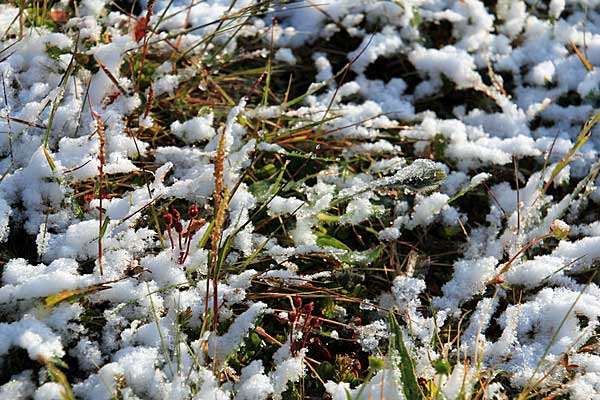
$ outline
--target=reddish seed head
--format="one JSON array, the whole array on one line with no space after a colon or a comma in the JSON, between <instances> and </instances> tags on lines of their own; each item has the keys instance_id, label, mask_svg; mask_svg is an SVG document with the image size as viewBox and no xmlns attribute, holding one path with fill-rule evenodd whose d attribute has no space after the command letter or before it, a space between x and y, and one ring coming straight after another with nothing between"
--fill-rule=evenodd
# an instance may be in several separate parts
<instances>
[{"instance_id":1,"label":"reddish seed head","mask_svg":"<svg viewBox=\"0 0 600 400\"><path fill-rule=\"evenodd\" d=\"M178 210L173 207L171 207L172 213L174 217L175 221L179 221L180 219L180 214Z\"/></svg>"},{"instance_id":2,"label":"reddish seed head","mask_svg":"<svg viewBox=\"0 0 600 400\"><path fill-rule=\"evenodd\" d=\"M318 327L322 326L322 320L318 318L312 318L311 321L311 327L317 329L315 328L320 328Z\"/></svg>"},{"instance_id":3,"label":"reddish seed head","mask_svg":"<svg viewBox=\"0 0 600 400\"><path fill-rule=\"evenodd\" d=\"M163 219L166 225L170 227L171 226L173 221L173 215L167 212L163 215Z\"/></svg>"},{"instance_id":4,"label":"reddish seed head","mask_svg":"<svg viewBox=\"0 0 600 400\"><path fill-rule=\"evenodd\" d=\"M314 303L312 302L307 304L306 304L303 309L303 312L306 314L311 314L314 309Z\"/></svg>"},{"instance_id":5,"label":"reddish seed head","mask_svg":"<svg viewBox=\"0 0 600 400\"><path fill-rule=\"evenodd\" d=\"M183 231L183 227L180 221L178 220L176 220L175 224L174 222L174 227L176 232L181 233Z\"/></svg>"},{"instance_id":6,"label":"reddish seed head","mask_svg":"<svg viewBox=\"0 0 600 400\"><path fill-rule=\"evenodd\" d=\"M290 323L294 323L296 320L297 316L296 312L292 312L294 311L288 313L288 318Z\"/></svg>"},{"instance_id":7,"label":"reddish seed head","mask_svg":"<svg viewBox=\"0 0 600 400\"><path fill-rule=\"evenodd\" d=\"M197 206L194 204L192 204L189 208L188 213L190 218L195 218L197 217L199 212Z\"/></svg>"},{"instance_id":8,"label":"reddish seed head","mask_svg":"<svg viewBox=\"0 0 600 400\"><path fill-rule=\"evenodd\" d=\"M295 309L298 309L302 307L302 298L298 296L294 296L293 299L293 304Z\"/></svg>"}]
</instances>

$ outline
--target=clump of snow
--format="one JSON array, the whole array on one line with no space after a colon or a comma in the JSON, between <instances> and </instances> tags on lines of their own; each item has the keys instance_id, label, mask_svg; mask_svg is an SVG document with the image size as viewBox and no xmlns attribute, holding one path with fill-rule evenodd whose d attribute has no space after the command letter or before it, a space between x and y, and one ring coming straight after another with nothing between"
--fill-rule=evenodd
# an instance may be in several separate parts
<instances>
[{"instance_id":1,"label":"clump of snow","mask_svg":"<svg viewBox=\"0 0 600 400\"><path fill-rule=\"evenodd\" d=\"M413 225L429 225L440 212L449 207L447 203L450 198L446 195L439 193L434 193L418 202L417 206L415 207L411 222Z\"/></svg>"},{"instance_id":2,"label":"clump of snow","mask_svg":"<svg viewBox=\"0 0 600 400\"><path fill-rule=\"evenodd\" d=\"M26 316L17 322L9 323L0 323L0 356L6 354L12 346L17 346L25 349L32 360L37 360L39 356L48 359L54 357L61 358L64 354L64 350L61 342L61 338L51 329L47 325L31 316Z\"/></svg>"},{"instance_id":3,"label":"clump of snow","mask_svg":"<svg viewBox=\"0 0 600 400\"><path fill-rule=\"evenodd\" d=\"M306 353L306 349L302 349L296 357L284 354L289 353L289 349L284 346L275 354L274 358L277 363L277 367L272 373L270 377L273 384L273 399L278 400L282 399L281 394L287 389L288 383L292 382L293 383L298 382L304 375L305 366L304 365L304 358Z\"/></svg>"},{"instance_id":4,"label":"clump of snow","mask_svg":"<svg viewBox=\"0 0 600 400\"><path fill-rule=\"evenodd\" d=\"M236 397L236 399L243 400L265 399L274 392L274 386L270 378L264 374L264 368L261 360L255 360L243 369L242 370L239 386L237 390L239 394Z\"/></svg>"},{"instance_id":5,"label":"clump of snow","mask_svg":"<svg viewBox=\"0 0 600 400\"><path fill-rule=\"evenodd\" d=\"M493 277L494 270L497 265L497 260L493 257L470 260L462 260L454 264L454 273L452 279L442 287L444 295L434 300L434 304L441 309L450 308L457 312L457 307L475 295L483 292L485 288L485 283Z\"/></svg>"},{"instance_id":6,"label":"clump of snow","mask_svg":"<svg viewBox=\"0 0 600 400\"><path fill-rule=\"evenodd\" d=\"M542 86L553 81L555 70L554 64L550 61L545 61L534 66L530 73L529 78L532 83Z\"/></svg>"},{"instance_id":7,"label":"clump of snow","mask_svg":"<svg viewBox=\"0 0 600 400\"><path fill-rule=\"evenodd\" d=\"M425 82L420 84L417 88L417 95L420 96L430 95L442 86L442 75L451 80L460 88L477 87L481 84L481 76L475 71L476 67L473 58L466 51L457 49L452 46L447 46L441 49L428 49L420 47L411 52L409 56L410 61L414 64L416 69L422 73L428 73L433 79L433 83Z\"/></svg>"},{"instance_id":8,"label":"clump of snow","mask_svg":"<svg viewBox=\"0 0 600 400\"><path fill-rule=\"evenodd\" d=\"M174 134L185 142L189 144L204 140L209 140L217 133L213 127L214 116L211 112L210 114L196 117L183 123L176 121L171 124L171 130Z\"/></svg>"},{"instance_id":9,"label":"clump of snow","mask_svg":"<svg viewBox=\"0 0 600 400\"><path fill-rule=\"evenodd\" d=\"M31 370L27 370L22 372L17 375L13 375L9 381L0 386L0 398L21 399L32 398L36 386L31 379Z\"/></svg>"},{"instance_id":10,"label":"clump of snow","mask_svg":"<svg viewBox=\"0 0 600 400\"><path fill-rule=\"evenodd\" d=\"M209 354L214 355L216 362L221 365L225 360L226 356L239 349L243 339L253 327L257 318L266 311L267 305L261 302L258 302L251 305L249 309L236 318L226 334L217 337L211 336L208 341Z\"/></svg>"},{"instance_id":11,"label":"clump of snow","mask_svg":"<svg viewBox=\"0 0 600 400\"><path fill-rule=\"evenodd\" d=\"M300 208L305 202L299 199L293 197L289 198L284 198L280 196L274 196L268 204L268 211L269 215L275 216L279 215L290 214L300 209Z\"/></svg>"},{"instance_id":12,"label":"clump of snow","mask_svg":"<svg viewBox=\"0 0 600 400\"><path fill-rule=\"evenodd\" d=\"M10 232L9 219L12 213L12 211L4 199L0 198L0 243L6 241Z\"/></svg>"},{"instance_id":13,"label":"clump of snow","mask_svg":"<svg viewBox=\"0 0 600 400\"><path fill-rule=\"evenodd\" d=\"M357 328L359 335L359 342L363 350L368 353L373 353L378 349L379 341L389 336L388 328L386 324L383 320L379 320L370 324L358 327Z\"/></svg>"},{"instance_id":14,"label":"clump of snow","mask_svg":"<svg viewBox=\"0 0 600 400\"><path fill-rule=\"evenodd\" d=\"M290 65L295 65L297 60L293 53L291 49L287 48L281 48L276 51L275 56L275 60L283 62Z\"/></svg>"}]
</instances>

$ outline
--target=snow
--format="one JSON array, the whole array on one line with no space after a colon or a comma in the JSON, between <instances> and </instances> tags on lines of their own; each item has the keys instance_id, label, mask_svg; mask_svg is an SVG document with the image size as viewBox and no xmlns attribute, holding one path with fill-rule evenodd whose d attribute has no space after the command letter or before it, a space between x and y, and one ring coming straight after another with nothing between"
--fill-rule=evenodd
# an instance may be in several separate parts
<instances>
[{"instance_id":1,"label":"snow","mask_svg":"<svg viewBox=\"0 0 600 400\"><path fill-rule=\"evenodd\" d=\"M208 342L209 354L213 355L217 363L220 364L224 362L227 355L238 350L241 345L244 338L248 333L249 330L253 328L256 320L260 315L267 311L267 307L265 303L260 302L256 302L246 311L237 318L235 320L226 334L219 336L215 339L212 335Z\"/></svg>"},{"instance_id":2,"label":"snow","mask_svg":"<svg viewBox=\"0 0 600 400\"><path fill-rule=\"evenodd\" d=\"M473 58L465 51L449 46L440 49L428 49L420 47L411 52L409 56L410 60L418 71L429 74L433 79L432 85L419 84L416 91L417 96L424 96L433 94L434 90L440 89L442 84L441 79L442 75L453 81L459 88L472 87L478 87L481 83L481 77L475 70L475 64Z\"/></svg>"},{"instance_id":3,"label":"snow","mask_svg":"<svg viewBox=\"0 0 600 400\"><path fill-rule=\"evenodd\" d=\"M353 255L318 238L331 235L356 252L379 245L382 256L395 258L388 286L358 307L366 319L352 330L363 354L386 354L389 334L385 314L375 306L398 309L411 334L404 336L422 379L434 379L444 397L453 398L475 383L476 371L458 361L448 376L437 374L430 362L448 354L430 345L436 333L458 319L466 326L459 346L451 342L443 351L480 357L481 366L508 372L507 378L489 385L486 393L501 396L524 387L545 355L535 379L548 372L547 387L560 384L573 399L590 399L600 391L600 357L596 348L577 352L596 333L600 318L598 281L584 281L600 260L600 230L595 210L598 203L598 127L544 192L551 172L573 147L582 126L596 111L600 89L600 24L595 5L562 0L542 2L499 0L493 7L480 0L409 2L353 0L335 2L264 5L264 14L249 12L256 2L157 0L150 24L148 83L152 81L156 103L148 114L144 104L150 92L128 72L138 65L133 19L111 8L106 0L79 1L77 15L56 30L49 25L21 30L16 6L0 4L0 131L0 243L2 247L0 301L0 366L4 367L12 348L21 348L36 366L16 373L0 387L0 398L60 399L62 387L46 378L37 359L68 356L84 374L71 383L77 398L278 399L306 374L306 348L293 357L286 342L273 357L244 358L236 369L227 364L270 311L270 300L257 301L255 286L290 291L300 284L336 284L344 265L333 267L329 261ZM223 183L227 191L235 189L226 211L222 242L230 243L213 309L208 247L198 245L211 225L216 151L222 134L225 142ZM309 88L309 95L290 107L277 92L259 104L232 89L228 82L247 79L228 69L273 57L273 79L291 79ZM181 207L184 230L190 220L184 209L193 202L208 223L191 237L189 257L180 265L161 217L166 205ZM99 164L98 118L105 126L107 198L102 200L103 216L110 218L103 236L103 276L97 263L100 199L84 200L85 194L94 194ZM366 383L360 398L402 399L399 377L393 358ZM247 169L260 155L280 169L290 160L279 186L265 201L251 189L260 178ZM226 326L190 339L177 323L184 312L196 334L205 324L205 306ZM51 307L43 304L48 296L106 284L105 288ZM432 299L435 315L426 312L431 270L445 267L439 295ZM329 381L324 388L334 400L358 395L359 387ZM285 134L301 130L319 135L315 141L285 143ZM510 269L490 283L511 257L540 236L546 238L514 259ZM419 260L417 270L402 269L408 241ZM232 98L209 107L188 103L190 96L209 103L222 94L216 84ZM354 315L336 304L335 321L349 326ZM568 377L563 368L548 370L566 355L576 367ZM90 331L89 313L98 310L102 327ZM432 238L457 247L441 256ZM337 326L327 340L348 340L348 334ZM76 69L61 84L76 48ZM588 69L572 48L575 44L593 67ZM374 271L359 269L367 286ZM164 246L160 243L152 212L156 212ZM511 297L515 288L524 290L518 301ZM454 195L469 192L459 200L448 203ZM518 166L516 189L513 162ZM502 333L492 337L489 326ZM182 112L174 102L186 102Z\"/></svg>"},{"instance_id":4,"label":"snow","mask_svg":"<svg viewBox=\"0 0 600 400\"><path fill-rule=\"evenodd\" d=\"M261 360L255 360L243 369L241 374L239 387L237 391L238 395L234 398L237 400L259 400L268 398L268 396L274 392L273 382L264 374L264 368Z\"/></svg>"},{"instance_id":5,"label":"snow","mask_svg":"<svg viewBox=\"0 0 600 400\"><path fill-rule=\"evenodd\" d=\"M365 37L359 47L348 55L349 62L355 60L352 65L352 70L358 73L364 72L368 65L381 57L391 57L399 49L402 44L402 41L394 28L390 26L385 26L381 32L382 33L377 33L371 37Z\"/></svg>"},{"instance_id":6,"label":"snow","mask_svg":"<svg viewBox=\"0 0 600 400\"><path fill-rule=\"evenodd\" d=\"M35 385L31 380L31 370L26 370L17 375L13 375L9 381L0 386L0 398L8 398L18 400L24 400L28 398L31 398L35 389Z\"/></svg>"},{"instance_id":7,"label":"snow","mask_svg":"<svg viewBox=\"0 0 600 400\"><path fill-rule=\"evenodd\" d=\"M535 84L542 86L553 81L555 70L554 64L550 61L545 61L540 63L533 67L530 74L530 81Z\"/></svg>"},{"instance_id":8,"label":"snow","mask_svg":"<svg viewBox=\"0 0 600 400\"><path fill-rule=\"evenodd\" d=\"M453 278L442 287L444 296L435 299L434 303L438 309L443 309L449 308L455 311L461 304L475 295L482 293L485 289L485 282L493 277L493 273L497 264L497 260L492 257L487 257L482 259L468 260L462 260L455 263Z\"/></svg>"},{"instance_id":9,"label":"snow","mask_svg":"<svg viewBox=\"0 0 600 400\"><path fill-rule=\"evenodd\" d=\"M214 116L211 112L210 114L193 118L193 119L183 122L176 121L171 124L171 131L178 137L188 144L204 140L210 140L216 133L213 127Z\"/></svg>"},{"instance_id":10,"label":"snow","mask_svg":"<svg viewBox=\"0 0 600 400\"><path fill-rule=\"evenodd\" d=\"M434 219L436 215L449 207L447 203L450 198L446 195L439 193L435 193L422 199L415 208L412 217L411 223L415 225L429 225Z\"/></svg>"},{"instance_id":11,"label":"snow","mask_svg":"<svg viewBox=\"0 0 600 400\"><path fill-rule=\"evenodd\" d=\"M388 328L383 320L379 320L370 324L362 326L356 328L359 334L358 342L361 346L364 351L371 354L375 353L378 349L379 341L389 336Z\"/></svg>"},{"instance_id":12,"label":"snow","mask_svg":"<svg viewBox=\"0 0 600 400\"><path fill-rule=\"evenodd\" d=\"M33 400L60 400L64 398L63 394L65 389L58 383L52 382L47 382L38 388L35 392L33 396Z\"/></svg>"},{"instance_id":13,"label":"snow","mask_svg":"<svg viewBox=\"0 0 600 400\"><path fill-rule=\"evenodd\" d=\"M287 48L279 48L275 54L275 60L283 62L290 65L295 65L297 61L291 49Z\"/></svg>"},{"instance_id":14,"label":"snow","mask_svg":"<svg viewBox=\"0 0 600 400\"><path fill-rule=\"evenodd\" d=\"M380 371L369 381L359 398L358 394L361 389L360 387L351 389L349 384L345 382L337 383L330 381L326 382L325 387L327 392L332 396L332 400L347 400L349 392L352 399L363 400L383 398L393 400L406 400L403 392L400 381L399 371L395 369L385 369Z\"/></svg>"},{"instance_id":15,"label":"snow","mask_svg":"<svg viewBox=\"0 0 600 400\"><path fill-rule=\"evenodd\" d=\"M303 375L304 377L304 357L307 349L302 349L300 354L294 357L292 356L282 357L283 352L279 352L275 354L274 358L280 358L276 368L271 375L271 380L273 384L273 399L278 400L282 399L281 395L287 388L289 382L298 382ZM289 354L289 349L283 347L279 350L286 350Z\"/></svg>"},{"instance_id":16,"label":"snow","mask_svg":"<svg viewBox=\"0 0 600 400\"><path fill-rule=\"evenodd\" d=\"M290 214L300 209L300 208L304 203L304 201L293 197L289 198L284 198L280 196L274 196L271 200L268 205L268 211L269 215L274 216L288 214Z\"/></svg>"},{"instance_id":17,"label":"snow","mask_svg":"<svg viewBox=\"0 0 600 400\"><path fill-rule=\"evenodd\" d=\"M32 360L37 360L39 356L47 359L54 357L63 357L64 351L60 337L53 332L47 325L31 316L27 315L19 321L11 323L0 323L0 356L6 354L12 346L17 346L26 350L28 355Z\"/></svg>"}]
</instances>

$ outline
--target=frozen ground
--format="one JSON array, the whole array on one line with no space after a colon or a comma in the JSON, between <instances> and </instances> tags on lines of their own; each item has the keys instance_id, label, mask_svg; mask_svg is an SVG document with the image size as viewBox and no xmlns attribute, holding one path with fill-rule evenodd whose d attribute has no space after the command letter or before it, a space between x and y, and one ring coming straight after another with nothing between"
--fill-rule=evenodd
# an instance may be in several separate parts
<instances>
[{"instance_id":1,"label":"frozen ground","mask_svg":"<svg viewBox=\"0 0 600 400\"><path fill-rule=\"evenodd\" d=\"M297 398L368 399L547 398L600 399L600 280L596 275L600 258L599 129L594 118L600 104L600 3L593 1L407 1L344 0L283 2L168 0L137 4L81 0L75 10L71 1L26 2L26 9L0 4L0 399L293 399Z\"/></svg>"}]
</instances>

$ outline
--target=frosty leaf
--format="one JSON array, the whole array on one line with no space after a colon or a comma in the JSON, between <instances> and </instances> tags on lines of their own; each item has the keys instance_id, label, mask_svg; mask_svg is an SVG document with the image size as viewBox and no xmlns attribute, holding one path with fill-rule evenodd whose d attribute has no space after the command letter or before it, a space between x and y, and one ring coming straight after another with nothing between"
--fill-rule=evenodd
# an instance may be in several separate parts
<instances>
[{"instance_id":1,"label":"frosty leaf","mask_svg":"<svg viewBox=\"0 0 600 400\"><path fill-rule=\"evenodd\" d=\"M396 181L391 184L394 186L402 186L417 191L429 189L436 186L443 181L446 177L445 171L440 164L430 160L424 159L418 159L392 177Z\"/></svg>"},{"instance_id":2,"label":"frosty leaf","mask_svg":"<svg viewBox=\"0 0 600 400\"><path fill-rule=\"evenodd\" d=\"M250 185L249 190L259 202L263 202L267 200L273 183L267 180L263 180L254 183Z\"/></svg>"},{"instance_id":3,"label":"frosty leaf","mask_svg":"<svg viewBox=\"0 0 600 400\"><path fill-rule=\"evenodd\" d=\"M250 191L256 198L260 203L266 202L272 198L280 189L283 178L287 165L287 162L281 169L278 174L274 179L267 179L253 183L250 187Z\"/></svg>"},{"instance_id":4,"label":"frosty leaf","mask_svg":"<svg viewBox=\"0 0 600 400\"><path fill-rule=\"evenodd\" d=\"M383 246L379 246L374 248L363 251L350 251L344 254L338 255L337 258L341 261L347 264L353 265L366 266L371 264L377 260L381 255L382 250Z\"/></svg>"},{"instance_id":5,"label":"frosty leaf","mask_svg":"<svg viewBox=\"0 0 600 400\"><path fill-rule=\"evenodd\" d=\"M472 178L470 183L458 193L448 200L448 204L450 204L467 193L471 191L476 188L492 176L488 173L482 173L477 175Z\"/></svg>"},{"instance_id":6,"label":"frosty leaf","mask_svg":"<svg viewBox=\"0 0 600 400\"><path fill-rule=\"evenodd\" d=\"M74 214L78 219L82 220L84 216L84 212L80 205L79 204L76 199L72 198L71 201L71 208Z\"/></svg>"},{"instance_id":7,"label":"frosty leaf","mask_svg":"<svg viewBox=\"0 0 600 400\"><path fill-rule=\"evenodd\" d=\"M427 159L416 159L413 163L397 172L395 175L375 180L363 185L357 185L347 189L340 191L340 198L332 202L333 206L358 194L379 189L393 189L398 188L402 189L406 188L412 191L427 192L437 187L446 177L446 173L441 164Z\"/></svg>"},{"instance_id":8,"label":"frosty leaf","mask_svg":"<svg viewBox=\"0 0 600 400\"><path fill-rule=\"evenodd\" d=\"M99 237L101 239L103 238L105 234L110 221L110 217L106 216L100 230Z\"/></svg>"}]
</instances>

